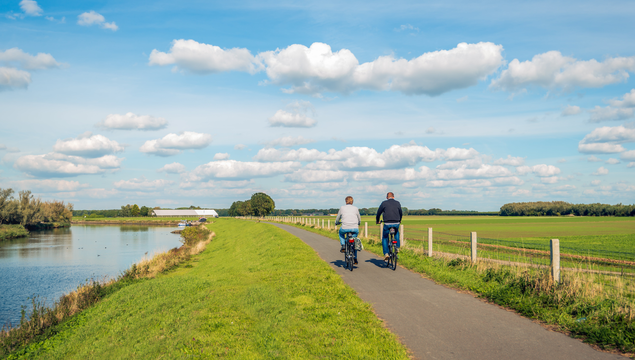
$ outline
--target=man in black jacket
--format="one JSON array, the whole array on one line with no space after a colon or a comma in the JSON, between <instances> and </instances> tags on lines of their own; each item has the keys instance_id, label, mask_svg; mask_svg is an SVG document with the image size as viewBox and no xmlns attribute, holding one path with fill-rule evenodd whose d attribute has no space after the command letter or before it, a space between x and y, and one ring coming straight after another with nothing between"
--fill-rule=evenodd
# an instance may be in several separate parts
<instances>
[{"instance_id":1,"label":"man in black jacket","mask_svg":"<svg viewBox=\"0 0 635 360\"><path fill-rule=\"evenodd\" d=\"M390 228L395 228L396 233L394 238L397 242L397 248L400 248L399 227L403 215L400 203L394 199L394 194L391 192L387 192L387 200L383 201L379 207L376 217L376 223L379 224L382 213L384 222L382 238L383 252L386 261L389 257L388 237Z\"/></svg>"}]
</instances>

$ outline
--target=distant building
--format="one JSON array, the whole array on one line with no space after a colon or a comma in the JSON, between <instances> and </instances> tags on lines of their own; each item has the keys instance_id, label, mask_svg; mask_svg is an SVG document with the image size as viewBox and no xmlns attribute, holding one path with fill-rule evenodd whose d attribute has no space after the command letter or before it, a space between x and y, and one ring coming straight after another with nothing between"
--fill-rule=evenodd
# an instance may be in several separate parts
<instances>
[{"instance_id":1,"label":"distant building","mask_svg":"<svg viewBox=\"0 0 635 360\"><path fill-rule=\"evenodd\" d=\"M214 210L159 210L157 209L152 211L152 216L161 217L197 217L195 216L204 217L213 217L217 218L219 217L218 213Z\"/></svg>"}]
</instances>

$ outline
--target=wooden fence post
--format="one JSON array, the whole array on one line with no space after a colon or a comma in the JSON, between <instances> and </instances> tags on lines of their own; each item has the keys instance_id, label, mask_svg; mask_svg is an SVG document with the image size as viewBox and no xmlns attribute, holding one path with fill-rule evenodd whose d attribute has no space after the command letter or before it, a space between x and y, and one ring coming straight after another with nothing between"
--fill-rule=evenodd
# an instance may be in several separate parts
<instances>
[{"instance_id":1,"label":"wooden fence post","mask_svg":"<svg viewBox=\"0 0 635 360\"><path fill-rule=\"evenodd\" d=\"M368 236L368 222L365 222L364 231L364 236L367 240Z\"/></svg>"},{"instance_id":2,"label":"wooden fence post","mask_svg":"<svg viewBox=\"0 0 635 360\"><path fill-rule=\"evenodd\" d=\"M476 262L477 260L477 233L475 232L471 232L471 260L472 262Z\"/></svg>"},{"instance_id":3,"label":"wooden fence post","mask_svg":"<svg viewBox=\"0 0 635 360\"><path fill-rule=\"evenodd\" d=\"M382 223L380 223L379 226L379 239L381 240L383 236L383 228L384 224Z\"/></svg>"},{"instance_id":4,"label":"wooden fence post","mask_svg":"<svg viewBox=\"0 0 635 360\"><path fill-rule=\"evenodd\" d=\"M559 243L559 239L551 239L550 243L551 263L551 269L553 280L557 283L559 283L561 279L560 276L560 256Z\"/></svg>"},{"instance_id":5,"label":"wooden fence post","mask_svg":"<svg viewBox=\"0 0 635 360\"><path fill-rule=\"evenodd\" d=\"M433 254L433 228L428 228L428 255L430 258Z\"/></svg>"},{"instance_id":6,"label":"wooden fence post","mask_svg":"<svg viewBox=\"0 0 635 360\"><path fill-rule=\"evenodd\" d=\"M328 229L330 232L330 219L329 219L327 225L328 225Z\"/></svg>"},{"instance_id":7,"label":"wooden fence post","mask_svg":"<svg viewBox=\"0 0 635 360\"><path fill-rule=\"evenodd\" d=\"M322 224L321 228L324 228L324 219L322 219Z\"/></svg>"},{"instance_id":8,"label":"wooden fence post","mask_svg":"<svg viewBox=\"0 0 635 360\"><path fill-rule=\"evenodd\" d=\"M406 241L404 231L404 226L402 223L400 226L399 233L400 231L401 246L405 246L406 245Z\"/></svg>"}]
</instances>

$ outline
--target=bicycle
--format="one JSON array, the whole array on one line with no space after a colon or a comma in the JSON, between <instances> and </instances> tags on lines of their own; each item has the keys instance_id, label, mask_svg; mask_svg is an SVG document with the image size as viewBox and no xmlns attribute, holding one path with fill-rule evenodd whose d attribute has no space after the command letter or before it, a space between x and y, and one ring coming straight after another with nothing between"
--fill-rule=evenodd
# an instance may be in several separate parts
<instances>
[{"instance_id":1,"label":"bicycle","mask_svg":"<svg viewBox=\"0 0 635 360\"><path fill-rule=\"evenodd\" d=\"M345 269L350 269L348 270L353 271L354 266L355 242L355 233L351 232L346 233L345 254Z\"/></svg>"},{"instance_id":2,"label":"bicycle","mask_svg":"<svg viewBox=\"0 0 635 360\"><path fill-rule=\"evenodd\" d=\"M389 250L388 255L388 259L384 260L387 268L394 270L396 270L398 259L398 253L397 242L394 238L396 232L396 228L392 227L389 229L388 246ZM379 235L383 238L383 233ZM379 221L382 222L384 221Z\"/></svg>"}]
</instances>

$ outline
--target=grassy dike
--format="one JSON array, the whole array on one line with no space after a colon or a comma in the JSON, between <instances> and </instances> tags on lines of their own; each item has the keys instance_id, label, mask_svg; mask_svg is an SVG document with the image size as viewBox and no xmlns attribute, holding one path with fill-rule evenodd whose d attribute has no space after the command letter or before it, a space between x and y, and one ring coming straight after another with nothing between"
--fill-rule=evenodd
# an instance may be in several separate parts
<instances>
[{"instance_id":1,"label":"grassy dike","mask_svg":"<svg viewBox=\"0 0 635 360\"><path fill-rule=\"evenodd\" d=\"M156 278L134 280L112 292L93 306L57 326L52 337L42 339L7 358L85 359L90 358L166 359L195 357L204 358L224 357L253 359L294 358L298 359L339 357L377 359L407 359L407 351L373 314L369 305L363 302L313 250L296 237L271 225L230 219L219 219L207 226L217 235L203 252L173 270L157 274Z\"/></svg>"},{"instance_id":2,"label":"grassy dike","mask_svg":"<svg viewBox=\"0 0 635 360\"><path fill-rule=\"evenodd\" d=\"M635 357L635 302L633 294L624 290L632 285L633 279L622 280L618 277L613 287L593 276L577 273L563 273L561 284L555 284L550 277L549 270L506 266L483 262L472 263L466 260L423 256L420 249L406 248L399 253L399 264L418 273L423 274L438 283L468 291L497 304L513 310L526 317L539 320L549 325L553 325L553 329L563 332L606 350L619 352L632 357ZM376 239L362 239L365 249L378 255L382 253L381 242ZM339 236L333 231L286 223L336 240Z\"/></svg>"}]
</instances>

